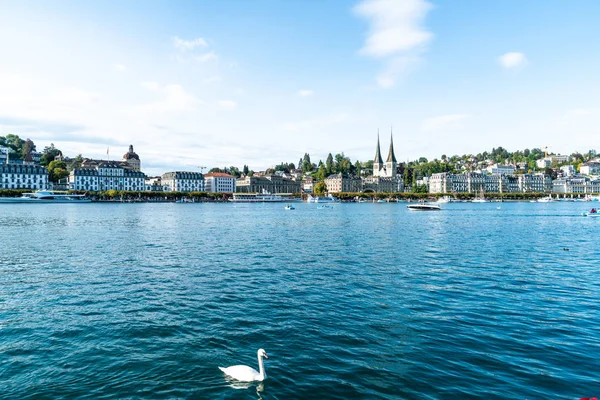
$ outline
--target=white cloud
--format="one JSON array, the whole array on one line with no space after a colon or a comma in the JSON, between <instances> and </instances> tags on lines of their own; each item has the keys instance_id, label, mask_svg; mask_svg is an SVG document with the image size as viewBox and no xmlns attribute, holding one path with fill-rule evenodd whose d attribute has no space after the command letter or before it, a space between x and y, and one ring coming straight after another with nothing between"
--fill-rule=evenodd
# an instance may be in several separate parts
<instances>
[{"instance_id":1,"label":"white cloud","mask_svg":"<svg viewBox=\"0 0 600 400\"><path fill-rule=\"evenodd\" d=\"M146 104L137 107L135 109L144 113L148 113L150 117L154 114L179 113L193 110L203 103L196 98L196 97L186 92L182 86L178 84L169 84L161 87L157 82L142 82L141 86L152 91L154 91L160 94L162 98L158 101Z\"/></svg>"},{"instance_id":2,"label":"white cloud","mask_svg":"<svg viewBox=\"0 0 600 400\"><path fill-rule=\"evenodd\" d=\"M378 86L384 88L389 88L394 86L398 80L407 75L412 71L421 60L421 58L404 56L403 57L399 57L389 60L384 69L377 75L376 79Z\"/></svg>"},{"instance_id":3,"label":"white cloud","mask_svg":"<svg viewBox=\"0 0 600 400\"><path fill-rule=\"evenodd\" d=\"M297 94L302 97L308 97L313 95L315 91L311 90L308 89L298 90Z\"/></svg>"},{"instance_id":4,"label":"white cloud","mask_svg":"<svg viewBox=\"0 0 600 400\"><path fill-rule=\"evenodd\" d=\"M368 20L369 24L369 31L364 45L360 51L362 55L378 58L387 58L386 66L377 78L377 82L380 87L387 88L394 86L398 78L406 74L410 66L415 66L415 61L419 61L417 54L425 50L428 43L434 35L422 26L424 20L432 5L424 0L364 0L353 9L356 14Z\"/></svg>"},{"instance_id":5,"label":"white cloud","mask_svg":"<svg viewBox=\"0 0 600 400\"><path fill-rule=\"evenodd\" d=\"M149 90L154 91L158 91L160 87L160 85L156 82L141 82L140 85L142 87Z\"/></svg>"},{"instance_id":6,"label":"white cloud","mask_svg":"<svg viewBox=\"0 0 600 400\"><path fill-rule=\"evenodd\" d=\"M363 54L376 57L385 57L409 50L425 44L432 38L432 34L424 29L421 25L428 11L432 8L431 4L423 0L365 0L354 8L357 14L369 20L370 28L366 42L361 50Z\"/></svg>"},{"instance_id":7,"label":"white cloud","mask_svg":"<svg viewBox=\"0 0 600 400\"><path fill-rule=\"evenodd\" d=\"M215 60L219 59L218 58L218 56L213 52L207 52L209 53L205 53L194 56L194 59L198 62L203 63Z\"/></svg>"},{"instance_id":8,"label":"white cloud","mask_svg":"<svg viewBox=\"0 0 600 400\"><path fill-rule=\"evenodd\" d=\"M463 121L469 117L467 114L452 114L446 115L438 116L426 119L421 126L421 130L431 132L448 131L454 131L462 129L464 126Z\"/></svg>"},{"instance_id":9,"label":"white cloud","mask_svg":"<svg viewBox=\"0 0 600 400\"><path fill-rule=\"evenodd\" d=\"M523 53L517 52L508 52L498 58L498 62L506 69L519 69L524 67L529 63L526 57Z\"/></svg>"},{"instance_id":10,"label":"white cloud","mask_svg":"<svg viewBox=\"0 0 600 400\"><path fill-rule=\"evenodd\" d=\"M236 108L237 107L237 103L235 101L231 100L221 100L217 102L217 103L220 108L223 109L231 110Z\"/></svg>"},{"instance_id":11,"label":"white cloud","mask_svg":"<svg viewBox=\"0 0 600 400\"><path fill-rule=\"evenodd\" d=\"M181 51L186 51L195 49L196 47L200 47L204 48L209 46L205 39L200 37L195 39L189 40L185 40L176 36L172 38L174 47Z\"/></svg>"},{"instance_id":12,"label":"white cloud","mask_svg":"<svg viewBox=\"0 0 600 400\"><path fill-rule=\"evenodd\" d=\"M122 64L118 64L118 63L113 65L113 69L118 72L123 72L127 70L126 66Z\"/></svg>"}]
</instances>

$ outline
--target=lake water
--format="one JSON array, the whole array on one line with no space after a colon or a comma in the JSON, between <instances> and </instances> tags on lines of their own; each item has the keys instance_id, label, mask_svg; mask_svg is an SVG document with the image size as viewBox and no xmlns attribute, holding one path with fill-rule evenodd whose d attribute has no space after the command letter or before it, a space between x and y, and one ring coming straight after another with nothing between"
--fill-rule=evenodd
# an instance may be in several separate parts
<instances>
[{"instance_id":1,"label":"lake water","mask_svg":"<svg viewBox=\"0 0 600 400\"><path fill-rule=\"evenodd\" d=\"M598 203L529 203L447 204L441 212L408 212L404 204L340 204L331 209L317 209L316 204L296 204L296 211L286 211L283 204L94 204L0 205L0 399L77 398L102 399L116 398L325 399L421 399L480 398L493 399L575 399L600 395L600 220L579 215ZM244 363L257 369L256 351L264 347L270 358L265 362L268 378L264 383L240 385L225 378L217 367Z\"/></svg>"}]
</instances>

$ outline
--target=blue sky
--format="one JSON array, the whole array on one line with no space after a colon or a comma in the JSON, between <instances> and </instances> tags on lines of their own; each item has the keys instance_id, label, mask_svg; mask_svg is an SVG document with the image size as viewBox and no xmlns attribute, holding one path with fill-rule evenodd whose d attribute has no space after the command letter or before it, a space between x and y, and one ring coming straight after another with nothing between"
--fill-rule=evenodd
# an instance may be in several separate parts
<instances>
[{"instance_id":1,"label":"blue sky","mask_svg":"<svg viewBox=\"0 0 600 400\"><path fill-rule=\"evenodd\" d=\"M598 50L600 1L529 1L317 0L157 1L0 1L0 135L13 133L32 138L40 148L52 142L71 156L105 157L109 146L111 158L119 158L131 143L142 159L143 169L150 173L228 165L263 169L281 161L296 162L307 151L315 160L339 152L364 161L373 157L378 128L382 134L382 147L387 149L391 125L399 160L478 152L502 145L510 150L547 146L557 154L600 148L600 54Z\"/></svg>"}]
</instances>

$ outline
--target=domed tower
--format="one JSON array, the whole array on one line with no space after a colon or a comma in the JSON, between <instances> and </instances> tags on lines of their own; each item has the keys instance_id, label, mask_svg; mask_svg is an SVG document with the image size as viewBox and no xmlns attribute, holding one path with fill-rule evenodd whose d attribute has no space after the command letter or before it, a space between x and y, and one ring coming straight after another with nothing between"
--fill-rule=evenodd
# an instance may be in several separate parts
<instances>
[{"instance_id":1,"label":"domed tower","mask_svg":"<svg viewBox=\"0 0 600 400\"><path fill-rule=\"evenodd\" d=\"M141 167L141 164L139 156L135 153L133 149L133 145L129 145L129 151L123 155L123 161L130 165L131 169L135 171L140 171Z\"/></svg>"}]
</instances>

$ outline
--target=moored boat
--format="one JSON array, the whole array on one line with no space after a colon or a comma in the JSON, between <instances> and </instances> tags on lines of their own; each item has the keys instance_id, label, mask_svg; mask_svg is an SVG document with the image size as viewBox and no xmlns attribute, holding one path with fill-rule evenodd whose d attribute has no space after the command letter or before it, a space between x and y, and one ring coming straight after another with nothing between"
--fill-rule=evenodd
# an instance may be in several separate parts
<instances>
[{"instance_id":1,"label":"moored boat","mask_svg":"<svg viewBox=\"0 0 600 400\"><path fill-rule=\"evenodd\" d=\"M39 190L32 193L25 193L20 197L0 197L0 203L88 203L92 201L85 196L87 195L70 194L52 191L43 190Z\"/></svg>"}]
</instances>

